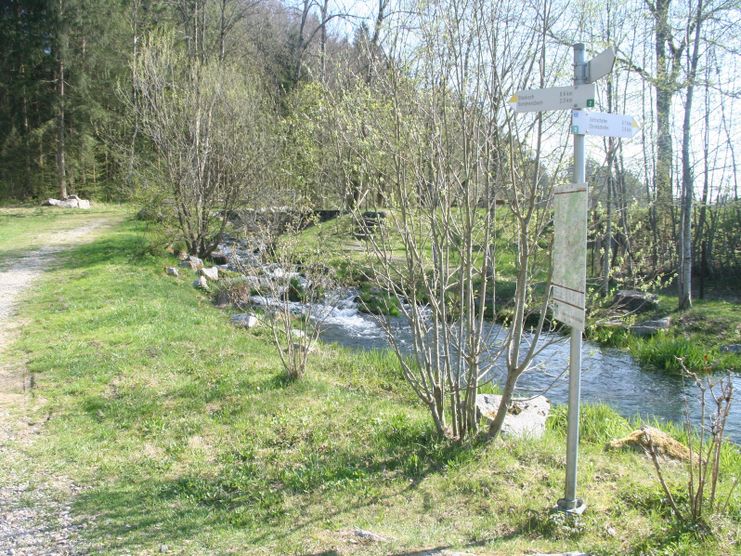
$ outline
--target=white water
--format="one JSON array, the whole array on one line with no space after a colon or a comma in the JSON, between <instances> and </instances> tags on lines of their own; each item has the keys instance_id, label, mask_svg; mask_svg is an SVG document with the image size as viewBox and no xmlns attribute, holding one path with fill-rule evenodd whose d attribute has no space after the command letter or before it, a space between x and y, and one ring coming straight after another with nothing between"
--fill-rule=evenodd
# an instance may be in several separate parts
<instances>
[{"instance_id":1,"label":"white water","mask_svg":"<svg viewBox=\"0 0 741 556\"><path fill-rule=\"evenodd\" d=\"M645 420L684 422L686 408L694 424L699 423L699 415L696 389L679 376L659 371L645 370L626 352L585 342L582 354L582 401L608 404L625 417L640 417ZM320 329L320 336L324 341L337 343L355 349L388 349L389 345L386 333L378 317L361 313L356 302L357 290L344 290L335 293L322 303L311 305L294 302L289 304L290 310L297 315L308 315ZM535 359L532 370L522 375L518 382L518 395L535 395L547 389L546 396L556 403L566 403L568 396L568 376L566 372L569 356L568 338L545 334L541 339L543 350ZM230 251L244 261L248 260L259 279L284 280L295 273L277 272L274 265L259 265L257 256L242 245ZM408 324L403 318L389 318L388 323L395 342L404 351L411 353L411 336ZM727 437L736 442L741 442L741 405L737 404L732 407L726 430ZM496 348L502 335L502 327L495 323L488 323L492 349ZM280 302L259 296L251 296L251 303L266 308ZM501 383L504 377L504 367L500 364L494 367L491 380ZM733 374L734 390L741 396L741 375Z\"/></svg>"}]
</instances>

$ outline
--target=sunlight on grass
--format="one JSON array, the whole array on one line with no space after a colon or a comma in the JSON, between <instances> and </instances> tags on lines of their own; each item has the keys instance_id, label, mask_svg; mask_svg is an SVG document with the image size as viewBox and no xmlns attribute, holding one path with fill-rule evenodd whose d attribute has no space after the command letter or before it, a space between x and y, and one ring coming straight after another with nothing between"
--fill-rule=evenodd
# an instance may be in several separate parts
<instances>
[{"instance_id":1,"label":"sunlight on grass","mask_svg":"<svg viewBox=\"0 0 741 556\"><path fill-rule=\"evenodd\" d=\"M66 256L26 300L22 315L32 320L12 353L27 360L40 398L39 418L48 419L44 435L30 449L37 472L51 469L70 476L85 488L75 501L74 512L98 517L82 532L98 553L154 553L164 543L182 553L323 553L385 554L439 546L505 552L586 550L602 553L659 552L676 545L687 553L727 553L733 536L716 540L666 536L671 519L664 508L648 461L637 453L603 452L604 441L626 429L625 421L606 407L587 409L580 482L591 509L577 524L554 521L549 510L563 492L565 412L558 409L543 440L499 440L491 444L458 445L435 437L427 412L402 379L396 358L388 352L355 353L326 344L310 362L306 379L288 383L265 330L242 331L229 326L228 316L192 287L186 271L178 278L164 276L163 267L172 263L145 239L143 223L130 222ZM389 543L358 545L345 541L339 532L357 526L388 537ZM737 453L726 462L727 469L741 470ZM738 517L741 504L735 500L731 514Z\"/></svg>"}]
</instances>

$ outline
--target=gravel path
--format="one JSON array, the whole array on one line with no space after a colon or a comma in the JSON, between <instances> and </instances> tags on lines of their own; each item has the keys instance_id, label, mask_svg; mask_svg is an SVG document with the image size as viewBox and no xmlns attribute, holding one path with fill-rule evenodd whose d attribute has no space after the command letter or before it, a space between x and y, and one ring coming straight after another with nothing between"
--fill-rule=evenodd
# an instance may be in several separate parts
<instances>
[{"instance_id":1,"label":"gravel path","mask_svg":"<svg viewBox=\"0 0 741 556\"><path fill-rule=\"evenodd\" d=\"M100 219L75 229L52 233L44 238L44 247L10 261L5 260L0 270L0 555L60 555L85 553L78 540L78 532L85 524L75 520L71 513L71 501L79 490L69 478L48 475L36 470L32 471L26 449L41 431L43 423L34 421L31 410L39 407L43 400L31 397L32 380L22 363L8 361L4 351L18 335L23 324L15 315L17 300L51 264L60 252L70 247L89 241L103 228L114 223L109 220Z\"/></svg>"}]
</instances>

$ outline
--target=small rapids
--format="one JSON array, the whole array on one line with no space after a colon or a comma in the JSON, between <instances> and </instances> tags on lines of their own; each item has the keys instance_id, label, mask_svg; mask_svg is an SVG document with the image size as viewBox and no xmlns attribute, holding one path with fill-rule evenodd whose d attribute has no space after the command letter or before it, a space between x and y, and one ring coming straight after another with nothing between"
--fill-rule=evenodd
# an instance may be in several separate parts
<instances>
[{"instance_id":1,"label":"small rapids","mask_svg":"<svg viewBox=\"0 0 741 556\"><path fill-rule=\"evenodd\" d=\"M584 342L582 353L582 374L581 397L583 402L606 403L626 418L639 417L645 421L673 422L682 425L687 410L696 426L700 419L695 385L680 376L656 370L644 369L625 351ZM327 293L323 302L310 305L291 301L290 308L295 314L309 316L319 328L321 340L360 350L389 349L389 342L380 317L361 312L358 302L358 292L352 288ZM555 403L566 403L568 398L568 375L569 345L568 338L546 333L540 339L542 350L536 357L531 370L522 375L518 382L518 396L536 395L547 389L546 396ZM411 353L413 343L409 325L403 317L389 317L387 322L395 341L402 351ZM737 399L732 406L726 429L726 438L741 444L741 402ZM504 335L502 327L496 323L487 323L487 334L494 350ZM222 250L240 258L248 258L253 269L258 256L243 247L235 249L225 246ZM505 373L502 362L497 361L492 372L491 380L502 385ZM249 299L255 306L266 308L279 302L265 297L253 296ZM288 272L276 270L275 265L262 265L263 275L289 276ZM741 374L732 374L736 397L741 398Z\"/></svg>"}]
</instances>

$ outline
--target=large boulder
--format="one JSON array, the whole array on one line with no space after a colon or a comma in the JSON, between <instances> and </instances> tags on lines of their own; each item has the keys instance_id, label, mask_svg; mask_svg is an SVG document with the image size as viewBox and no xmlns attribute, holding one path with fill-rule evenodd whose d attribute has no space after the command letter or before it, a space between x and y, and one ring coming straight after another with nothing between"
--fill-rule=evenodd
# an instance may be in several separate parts
<instances>
[{"instance_id":1,"label":"large boulder","mask_svg":"<svg viewBox=\"0 0 741 556\"><path fill-rule=\"evenodd\" d=\"M513 400L511 405L505 417L501 432L507 436L540 438L544 433L546 420L549 414L551 405L548 399L543 396L538 396L530 399ZM494 420L501 401L502 396L490 394L478 394L476 398L477 410L481 416L490 421Z\"/></svg>"},{"instance_id":2,"label":"large boulder","mask_svg":"<svg viewBox=\"0 0 741 556\"><path fill-rule=\"evenodd\" d=\"M203 276L199 276L193 283L193 286L198 289L203 289L201 290L208 291L209 289L208 284L208 280Z\"/></svg>"},{"instance_id":3,"label":"large boulder","mask_svg":"<svg viewBox=\"0 0 741 556\"><path fill-rule=\"evenodd\" d=\"M620 290L616 292L613 304L614 308L632 312L641 312L651 310L658 307L658 295L635 290Z\"/></svg>"},{"instance_id":4,"label":"large boulder","mask_svg":"<svg viewBox=\"0 0 741 556\"><path fill-rule=\"evenodd\" d=\"M212 267L208 268L204 267L204 268L199 269L198 274L205 277L209 280L213 281L217 281L219 277L219 269L216 267Z\"/></svg>"},{"instance_id":5,"label":"large boulder","mask_svg":"<svg viewBox=\"0 0 741 556\"><path fill-rule=\"evenodd\" d=\"M192 270L197 271L203 268L203 260L195 256L190 256L184 260L179 265L184 268L189 268Z\"/></svg>"},{"instance_id":6,"label":"large boulder","mask_svg":"<svg viewBox=\"0 0 741 556\"><path fill-rule=\"evenodd\" d=\"M214 264L219 265L225 265L229 263L229 258L228 254L222 251L213 251L209 257Z\"/></svg>"},{"instance_id":7,"label":"large boulder","mask_svg":"<svg viewBox=\"0 0 741 556\"><path fill-rule=\"evenodd\" d=\"M671 317L668 316L660 319L649 320L636 324L630 328L631 333L637 336L644 337L649 337L654 335L661 331L669 329L671 325Z\"/></svg>"},{"instance_id":8,"label":"large boulder","mask_svg":"<svg viewBox=\"0 0 741 556\"><path fill-rule=\"evenodd\" d=\"M92 203L88 200L81 199L76 195L70 195L65 198L60 200L58 199L49 198L42 203L42 206L53 206L61 208L72 208L89 209Z\"/></svg>"}]
</instances>

